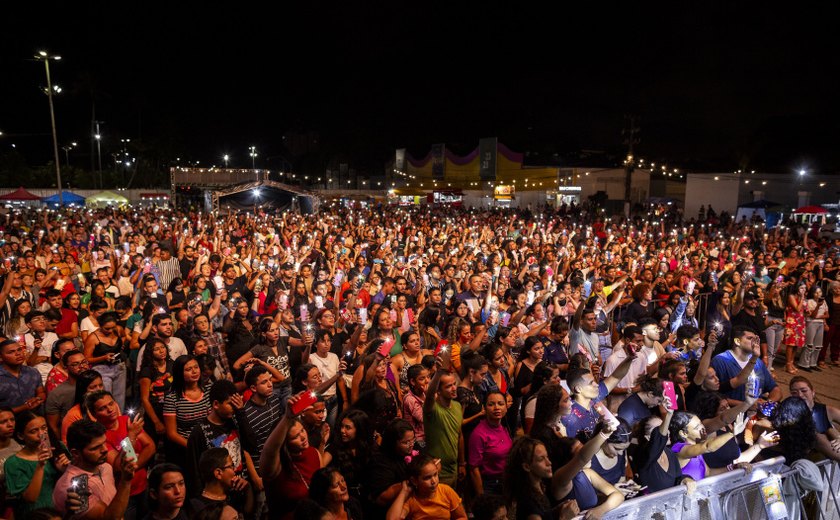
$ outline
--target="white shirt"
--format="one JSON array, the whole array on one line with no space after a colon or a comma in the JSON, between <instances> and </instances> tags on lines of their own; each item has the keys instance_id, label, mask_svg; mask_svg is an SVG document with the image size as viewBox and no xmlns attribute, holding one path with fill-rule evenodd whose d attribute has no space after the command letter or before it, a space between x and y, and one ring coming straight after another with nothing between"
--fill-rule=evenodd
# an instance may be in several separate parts
<instances>
[{"instance_id":1,"label":"white shirt","mask_svg":"<svg viewBox=\"0 0 840 520\"><path fill-rule=\"evenodd\" d=\"M168 346L170 359L174 361L179 357L183 355L187 355L188 353L187 349L183 341L179 338L174 336L169 338ZM136 366L137 373L141 368L141 364L143 357L144 350L146 345L142 345L139 350Z\"/></svg>"},{"instance_id":2,"label":"white shirt","mask_svg":"<svg viewBox=\"0 0 840 520\"><path fill-rule=\"evenodd\" d=\"M54 332L44 332L41 341L41 345L37 355L45 357L49 360L33 366L41 375L43 384L45 384L48 376L53 367L49 361L54 343L60 339ZM27 357L32 355L35 345L35 339L32 332L27 332L24 336L26 347Z\"/></svg>"},{"instance_id":3,"label":"white shirt","mask_svg":"<svg viewBox=\"0 0 840 520\"><path fill-rule=\"evenodd\" d=\"M317 353L313 353L309 358L310 363L311 363L319 369L323 381L326 381L334 376L338 372L339 364L339 359L337 355L331 352L328 352L326 358L321 358ZM325 397L333 397L336 393L336 385L334 384L322 393Z\"/></svg>"},{"instance_id":4,"label":"white shirt","mask_svg":"<svg viewBox=\"0 0 840 520\"><path fill-rule=\"evenodd\" d=\"M620 380L617 386L623 388L630 388L634 387L638 378L646 373L648 365L648 359L651 354L655 356L655 350L650 347L642 346L624 378ZM613 353L609 356L604 365L603 374L605 378L610 376L616 369L627 357L627 353L624 347L623 340L622 340L614 346ZM614 414L627 396L610 395L608 401L608 407Z\"/></svg>"}]
</instances>

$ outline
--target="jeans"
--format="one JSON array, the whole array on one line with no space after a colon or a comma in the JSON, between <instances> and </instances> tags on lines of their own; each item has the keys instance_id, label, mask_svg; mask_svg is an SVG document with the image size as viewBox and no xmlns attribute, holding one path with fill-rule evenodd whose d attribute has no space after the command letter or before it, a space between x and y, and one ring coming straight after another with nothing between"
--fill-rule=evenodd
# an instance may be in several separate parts
<instances>
[{"instance_id":1,"label":"jeans","mask_svg":"<svg viewBox=\"0 0 840 520\"><path fill-rule=\"evenodd\" d=\"M330 425L331 429L335 427L335 423L337 419L338 413L338 398L336 394L325 399L326 411L327 413L326 422Z\"/></svg>"},{"instance_id":2,"label":"jeans","mask_svg":"<svg viewBox=\"0 0 840 520\"><path fill-rule=\"evenodd\" d=\"M280 411L281 415L285 413L286 406L289 399L292 394L291 390L291 386L292 385L288 384L279 383L274 385L273 389L273 393L279 398L281 407Z\"/></svg>"},{"instance_id":3,"label":"jeans","mask_svg":"<svg viewBox=\"0 0 840 520\"><path fill-rule=\"evenodd\" d=\"M102 377L105 390L111 392L122 413L125 413L125 406L126 388L127 380L125 364L122 362L115 364L98 364L93 366L92 369L98 372Z\"/></svg>"},{"instance_id":4,"label":"jeans","mask_svg":"<svg viewBox=\"0 0 840 520\"><path fill-rule=\"evenodd\" d=\"M784 325L775 324L765 329L765 334L767 341L767 352L768 364L767 362L768 369L773 366L773 362L779 347L784 337Z\"/></svg>"},{"instance_id":5,"label":"jeans","mask_svg":"<svg viewBox=\"0 0 840 520\"><path fill-rule=\"evenodd\" d=\"M808 368L816 367L818 362L818 355L823 345L823 340L825 324L823 321L813 320L808 320L806 327L806 342L805 347L800 354L797 364L801 367Z\"/></svg>"}]
</instances>

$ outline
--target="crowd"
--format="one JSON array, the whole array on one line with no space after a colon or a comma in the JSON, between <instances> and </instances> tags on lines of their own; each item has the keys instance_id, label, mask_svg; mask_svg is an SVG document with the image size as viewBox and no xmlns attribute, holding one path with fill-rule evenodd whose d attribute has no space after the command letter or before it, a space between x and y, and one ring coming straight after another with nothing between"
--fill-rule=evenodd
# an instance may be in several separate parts
<instances>
[{"instance_id":1,"label":"crowd","mask_svg":"<svg viewBox=\"0 0 840 520\"><path fill-rule=\"evenodd\" d=\"M315 214L176 211L162 209L36 210L6 209L0 216L0 363L0 516L4 518L297 519L499 519L598 518L633 497L680 485L691 495L698 480L729 471L750 471L752 462L783 454L788 462L840 457L840 410L819 402L806 373L840 367L840 245L789 223L769 229L757 218L738 222L710 211L689 219L669 205L627 219L610 217L592 207L489 210L379 206L362 209L323 204ZM783 390L773 376L780 370L798 373Z\"/></svg>"}]
</instances>

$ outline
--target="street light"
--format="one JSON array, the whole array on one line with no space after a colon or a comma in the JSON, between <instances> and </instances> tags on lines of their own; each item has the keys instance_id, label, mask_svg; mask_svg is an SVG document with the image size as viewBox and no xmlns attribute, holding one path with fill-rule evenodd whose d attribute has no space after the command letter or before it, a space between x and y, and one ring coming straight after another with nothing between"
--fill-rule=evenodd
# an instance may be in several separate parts
<instances>
[{"instance_id":1,"label":"street light","mask_svg":"<svg viewBox=\"0 0 840 520\"><path fill-rule=\"evenodd\" d=\"M52 96L53 92L50 75L49 64L49 60L60 60L62 56L54 55L50 55L45 51L40 51L34 56L35 60L44 61L47 84L47 92L49 103L52 131L54 154L54 160L56 169L57 185L58 190L59 206L63 205L62 187L59 156L58 151L57 136Z\"/></svg>"},{"instance_id":2,"label":"street light","mask_svg":"<svg viewBox=\"0 0 840 520\"><path fill-rule=\"evenodd\" d=\"M249 154L252 159L252 169L255 169L255 159L257 155L256 146L250 146L249 149Z\"/></svg>"},{"instance_id":3,"label":"street light","mask_svg":"<svg viewBox=\"0 0 840 520\"><path fill-rule=\"evenodd\" d=\"M66 157L66 162L68 167L70 166L69 155L69 151L76 147L77 146L77 142L71 142L70 144L62 146L61 148L65 151Z\"/></svg>"},{"instance_id":4,"label":"street light","mask_svg":"<svg viewBox=\"0 0 840 520\"><path fill-rule=\"evenodd\" d=\"M230 156L228 154L224 154L223 158L225 165L226 169L227 167L228 169Z\"/></svg>"}]
</instances>

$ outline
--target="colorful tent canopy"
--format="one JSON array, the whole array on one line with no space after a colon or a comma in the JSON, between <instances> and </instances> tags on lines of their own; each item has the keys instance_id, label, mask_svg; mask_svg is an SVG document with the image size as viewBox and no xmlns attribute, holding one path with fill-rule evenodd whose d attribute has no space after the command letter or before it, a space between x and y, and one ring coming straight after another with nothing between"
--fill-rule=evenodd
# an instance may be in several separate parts
<instances>
[{"instance_id":1,"label":"colorful tent canopy","mask_svg":"<svg viewBox=\"0 0 840 520\"><path fill-rule=\"evenodd\" d=\"M820 206L812 205L804 206L799 208L794 211L795 214L820 214L829 213L826 209Z\"/></svg>"},{"instance_id":2,"label":"colorful tent canopy","mask_svg":"<svg viewBox=\"0 0 840 520\"><path fill-rule=\"evenodd\" d=\"M13 192L0 196L0 200L11 201L34 201L41 200L41 198L27 191L21 186L19 189Z\"/></svg>"},{"instance_id":3,"label":"colorful tent canopy","mask_svg":"<svg viewBox=\"0 0 840 520\"><path fill-rule=\"evenodd\" d=\"M78 205L82 205L85 203L85 199L83 196L67 191L62 191L62 201L64 205L74 204ZM42 199L43 203L51 205L55 205L59 204L59 198L58 193L49 197Z\"/></svg>"},{"instance_id":4,"label":"colorful tent canopy","mask_svg":"<svg viewBox=\"0 0 840 520\"><path fill-rule=\"evenodd\" d=\"M129 200L125 197L109 191L104 191L86 198L85 200L85 204L92 207L117 206L128 204Z\"/></svg>"}]
</instances>

